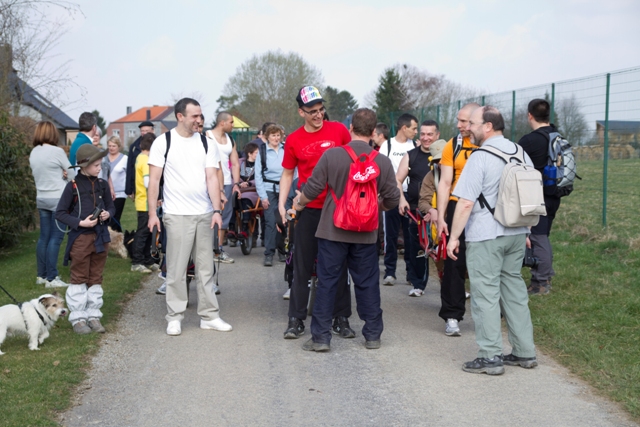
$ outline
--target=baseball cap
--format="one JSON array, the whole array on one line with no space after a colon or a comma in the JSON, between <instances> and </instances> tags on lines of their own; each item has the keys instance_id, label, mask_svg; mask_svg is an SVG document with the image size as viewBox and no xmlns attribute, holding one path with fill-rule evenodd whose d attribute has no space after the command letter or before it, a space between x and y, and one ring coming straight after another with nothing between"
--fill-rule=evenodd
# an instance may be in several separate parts
<instances>
[{"instance_id":1,"label":"baseball cap","mask_svg":"<svg viewBox=\"0 0 640 427\"><path fill-rule=\"evenodd\" d=\"M316 104L324 101L319 91L316 87L312 86L305 86L300 89L296 98L299 107L310 107Z\"/></svg>"}]
</instances>

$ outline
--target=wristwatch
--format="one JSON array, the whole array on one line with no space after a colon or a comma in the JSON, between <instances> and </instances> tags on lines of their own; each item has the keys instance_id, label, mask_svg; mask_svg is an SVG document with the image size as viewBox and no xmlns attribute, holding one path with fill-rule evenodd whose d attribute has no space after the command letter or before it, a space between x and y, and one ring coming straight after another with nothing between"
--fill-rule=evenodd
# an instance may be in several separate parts
<instances>
[{"instance_id":1,"label":"wristwatch","mask_svg":"<svg viewBox=\"0 0 640 427\"><path fill-rule=\"evenodd\" d=\"M213 214L219 213L218 214L222 215L222 211L220 210L213 210Z\"/></svg>"}]
</instances>

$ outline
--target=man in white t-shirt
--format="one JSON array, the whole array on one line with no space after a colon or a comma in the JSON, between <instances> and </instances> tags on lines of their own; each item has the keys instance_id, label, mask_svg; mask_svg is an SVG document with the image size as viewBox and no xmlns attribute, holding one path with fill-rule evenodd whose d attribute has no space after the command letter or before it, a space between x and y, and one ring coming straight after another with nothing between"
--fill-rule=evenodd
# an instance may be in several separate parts
<instances>
[{"instance_id":1,"label":"man in white t-shirt","mask_svg":"<svg viewBox=\"0 0 640 427\"><path fill-rule=\"evenodd\" d=\"M228 135L232 131L234 122L233 115L227 112L219 112L216 118L216 124L215 128L207 132L206 136L212 140L215 141L220 155L220 163L224 178L224 186L223 191L228 202L224 204L222 215L222 226L220 230L219 238L222 245L226 239L229 223L233 214L232 199L232 195L234 191L239 192L240 172L239 158L236 150L234 140ZM216 256L216 260L225 263L233 263L234 261L226 252L222 251Z\"/></svg>"},{"instance_id":2,"label":"man in white t-shirt","mask_svg":"<svg viewBox=\"0 0 640 427\"><path fill-rule=\"evenodd\" d=\"M383 282L384 285L392 286L396 277L397 251L397 243L399 234L400 226L402 226L404 240L405 244L404 259L408 271L409 261L409 251L405 249L409 241L409 229L408 231L409 219L405 216L400 214L399 209L392 209L383 213L384 231L385 236L384 249L384 254L385 272ZM416 147L413 139L417 133L418 122L416 117L410 114L405 113L400 116L397 121L397 132L396 137L382 143L380 147L379 153L390 158L395 173L397 173L400 163L405 154ZM402 184L402 188L406 198L407 186L407 182L406 178Z\"/></svg>"},{"instance_id":3,"label":"man in white t-shirt","mask_svg":"<svg viewBox=\"0 0 640 427\"><path fill-rule=\"evenodd\" d=\"M231 332L232 327L220 318L218 302L214 290L213 236L212 230L215 225L221 226L221 194L217 171L220 160L216 144L208 144L208 140L198 133L198 123L201 113L200 105L195 99L183 98L175 105L174 110L178 124L171 132L167 144L167 134L162 134L154 142L149 153L149 185L148 189L149 229L156 227L160 230L160 222L156 212L160 180L164 176L163 195L164 226L167 239L166 258L167 264L166 291L168 335L181 335L181 324L188 301L186 274L190 256L194 254L198 300L197 313L201 317L200 328Z\"/></svg>"}]
</instances>

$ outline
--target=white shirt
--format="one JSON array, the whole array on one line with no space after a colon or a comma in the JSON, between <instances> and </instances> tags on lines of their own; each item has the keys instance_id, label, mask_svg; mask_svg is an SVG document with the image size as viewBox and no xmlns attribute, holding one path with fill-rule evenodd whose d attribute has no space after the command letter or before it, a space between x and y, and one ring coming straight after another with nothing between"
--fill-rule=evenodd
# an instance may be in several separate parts
<instances>
[{"instance_id":1,"label":"white shirt","mask_svg":"<svg viewBox=\"0 0 640 427\"><path fill-rule=\"evenodd\" d=\"M234 148L231 140L229 136L225 132L225 135L227 142L226 144L220 144L214 136L212 131L208 131L207 136L213 141L215 141L218 148L220 159L222 169L224 178L224 185L229 185L233 184L233 179L231 174L230 165L230 156Z\"/></svg>"},{"instance_id":2,"label":"white shirt","mask_svg":"<svg viewBox=\"0 0 640 427\"><path fill-rule=\"evenodd\" d=\"M165 213L176 215L200 215L211 212L213 208L207 190L205 168L217 168L220 160L216 144L209 143L206 156L200 135L196 132L189 138L182 138L174 128L171 132L171 144L165 165L166 139L164 134L157 137L150 150L148 165L164 167L163 209Z\"/></svg>"},{"instance_id":3,"label":"white shirt","mask_svg":"<svg viewBox=\"0 0 640 427\"><path fill-rule=\"evenodd\" d=\"M391 138L391 150L389 152L388 146L388 141L383 142L380 148L379 153L385 156L389 153L389 159L390 159L395 173L397 173L401 161L405 154L409 151L416 147L414 141L408 140L404 143L396 141L396 138ZM403 192L407 192L408 178L403 181L402 189L403 187Z\"/></svg>"}]
</instances>

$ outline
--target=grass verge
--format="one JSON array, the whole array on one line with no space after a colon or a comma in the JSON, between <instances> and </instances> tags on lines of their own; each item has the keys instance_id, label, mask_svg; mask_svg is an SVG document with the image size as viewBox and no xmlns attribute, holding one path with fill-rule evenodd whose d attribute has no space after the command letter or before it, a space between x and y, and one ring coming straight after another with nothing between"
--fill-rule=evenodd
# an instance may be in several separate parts
<instances>
[{"instance_id":1,"label":"grass verge","mask_svg":"<svg viewBox=\"0 0 640 427\"><path fill-rule=\"evenodd\" d=\"M6 354L0 357L0 426L58 426L57 414L69 408L76 387L86 378L86 372L90 365L92 356L99 347L100 335L94 334L81 336L74 333L70 324L65 318L59 320L51 331L51 335L40 347L40 351L30 351L27 347L28 339L24 336L7 338L1 348ZM36 273L35 249L39 231L24 233L18 246L0 256L0 283L19 301L27 301L47 292L44 287L35 285ZM109 333L121 312L123 304L139 287L142 276L130 272L130 260L121 259L110 254L104 272L104 301L102 322ZM132 203L128 201L121 221L126 229L134 229L136 221ZM59 267L63 280L69 281L69 267L62 267L62 257L66 243L66 238L61 249ZM12 303L7 295L0 290L0 306ZM60 293L64 294L64 289L59 289Z\"/></svg>"},{"instance_id":2,"label":"grass verge","mask_svg":"<svg viewBox=\"0 0 640 427\"><path fill-rule=\"evenodd\" d=\"M607 218L608 228L602 228L602 163L582 162L579 171L583 179L571 195L563 199L551 233L556 275L553 280L553 291L548 296L533 296L530 300L536 343L542 350L583 378L605 395L620 403L636 420L640 420L640 224L636 208L640 205L640 159L628 160L614 160L610 162Z\"/></svg>"}]
</instances>

